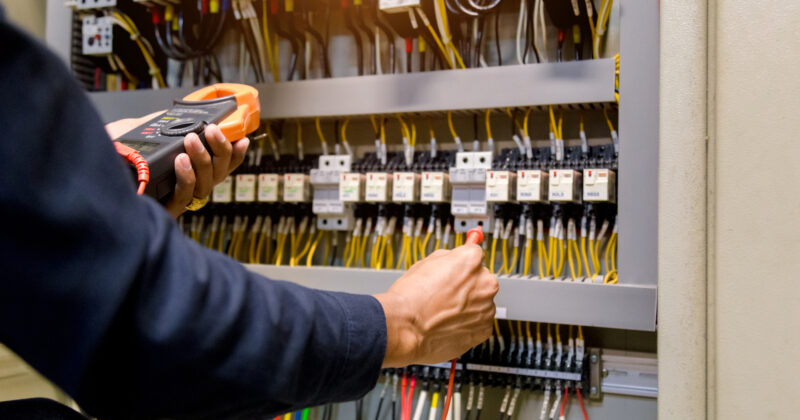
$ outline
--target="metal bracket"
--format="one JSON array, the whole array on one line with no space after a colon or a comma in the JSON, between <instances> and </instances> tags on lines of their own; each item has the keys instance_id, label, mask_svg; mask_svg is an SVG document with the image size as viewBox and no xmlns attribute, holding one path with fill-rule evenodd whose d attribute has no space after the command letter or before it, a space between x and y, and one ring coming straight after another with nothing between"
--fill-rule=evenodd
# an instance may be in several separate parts
<instances>
[{"instance_id":1,"label":"metal bracket","mask_svg":"<svg viewBox=\"0 0 800 420\"><path fill-rule=\"evenodd\" d=\"M602 349L598 348L589 348L589 360L590 364L589 371L590 371L589 378L589 399L595 401L601 401L602 399Z\"/></svg>"}]
</instances>

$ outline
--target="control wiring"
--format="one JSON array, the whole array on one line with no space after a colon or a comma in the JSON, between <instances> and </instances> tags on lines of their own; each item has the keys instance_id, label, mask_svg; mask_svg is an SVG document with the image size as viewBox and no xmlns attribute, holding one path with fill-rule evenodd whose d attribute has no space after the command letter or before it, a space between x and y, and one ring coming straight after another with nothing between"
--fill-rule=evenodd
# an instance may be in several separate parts
<instances>
[{"instance_id":1,"label":"control wiring","mask_svg":"<svg viewBox=\"0 0 800 420\"><path fill-rule=\"evenodd\" d=\"M148 40L142 36L133 20L125 14L115 9L109 11L105 11L106 15L110 17L112 22L123 29L130 35L130 39L135 43L141 52L149 69L149 73L152 78L152 85L154 89L167 87L161 72L155 61L153 49Z\"/></svg>"}]
</instances>

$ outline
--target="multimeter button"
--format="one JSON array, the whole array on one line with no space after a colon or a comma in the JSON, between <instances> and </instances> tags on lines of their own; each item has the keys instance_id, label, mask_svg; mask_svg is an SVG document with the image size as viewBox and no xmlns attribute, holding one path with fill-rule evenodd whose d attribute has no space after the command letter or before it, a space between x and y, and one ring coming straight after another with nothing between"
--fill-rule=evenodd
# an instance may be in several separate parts
<instances>
[{"instance_id":1,"label":"multimeter button","mask_svg":"<svg viewBox=\"0 0 800 420\"><path fill-rule=\"evenodd\" d=\"M165 136L184 136L190 133L200 133L205 127L205 123L201 120L197 120L190 118L180 118L169 123L161 127L160 130L161 134Z\"/></svg>"}]
</instances>

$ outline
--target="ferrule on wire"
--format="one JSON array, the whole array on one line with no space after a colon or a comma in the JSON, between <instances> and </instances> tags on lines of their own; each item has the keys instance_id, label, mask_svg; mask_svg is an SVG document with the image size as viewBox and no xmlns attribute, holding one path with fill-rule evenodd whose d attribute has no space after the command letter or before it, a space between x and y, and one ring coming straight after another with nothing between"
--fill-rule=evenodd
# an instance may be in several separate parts
<instances>
[{"instance_id":1,"label":"ferrule on wire","mask_svg":"<svg viewBox=\"0 0 800 420\"><path fill-rule=\"evenodd\" d=\"M525 154L528 160L530 160L533 158L532 147L531 138L527 135L523 136L523 140L525 147ZM551 136L554 134L550 132Z\"/></svg>"},{"instance_id":2,"label":"ferrule on wire","mask_svg":"<svg viewBox=\"0 0 800 420\"><path fill-rule=\"evenodd\" d=\"M552 155L556 155L556 137L554 132L550 130L549 134L550 144L550 150Z\"/></svg>"},{"instance_id":3,"label":"ferrule on wire","mask_svg":"<svg viewBox=\"0 0 800 420\"><path fill-rule=\"evenodd\" d=\"M458 152L464 152L464 148L462 143L460 137L456 136L454 138L454 142L456 143Z\"/></svg>"},{"instance_id":4,"label":"ferrule on wire","mask_svg":"<svg viewBox=\"0 0 800 420\"><path fill-rule=\"evenodd\" d=\"M512 139L515 143L519 151L521 157L522 156L526 156L527 158L527 151L520 138L517 134L512 134Z\"/></svg>"},{"instance_id":5,"label":"ferrule on wire","mask_svg":"<svg viewBox=\"0 0 800 420\"><path fill-rule=\"evenodd\" d=\"M436 138L432 136L430 139L430 146L431 158L435 159L437 156L437 143Z\"/></svg>"},{"instance_id":6,"label":"ferrule on wire","mask_svg":"<svg viewBox=\"0 0 800 420\"><path fill-rule=\"evenodd\" d=\"M616 130L611 130L610 133L615 153L615 155L619 155L619 141L618 134Z\"/></svg>"},{"instance_id":7,"label":"ferrule on wire","mask_svg":"<svg viewBox=\"0 0 800 420\"><path fill-rule=\"evenodd\" d=\"M580 130L579 134L581 142L581 149L582 153L584 156L588 155L589 151L589 147L587 138L586 134L584 130Z\"/></svg>"}]
</instances>

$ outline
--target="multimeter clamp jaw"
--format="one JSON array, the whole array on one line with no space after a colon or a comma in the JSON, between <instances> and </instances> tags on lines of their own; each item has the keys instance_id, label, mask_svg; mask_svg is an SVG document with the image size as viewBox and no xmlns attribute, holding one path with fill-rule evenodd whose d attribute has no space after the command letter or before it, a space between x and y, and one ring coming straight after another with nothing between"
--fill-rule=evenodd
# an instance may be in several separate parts
<instances>
[{"instance_id":1,"label":"multimeter clamp jaw","mask_svg":"<svg viewBox=\"0 0 800 420\"><path fill-rule=\"evenodd\" d=\"M136 150L149 163L150 179L144 193L162 202L171 196L176 182L174 164L176 157L185 151L184 144L185 135L196 133L210 155L211 151L206 141L204 131L208 124L220 124L223 133L232 141L238 140L246 133L254 131L258 125L258 115L259 109L256 90L250 86L231 84L221 84L207 87L184 98L175 101L170 109L114 140ZM203 98L198 100L186 100L195 97ZM216 94L224 96L212 97Z\"/></svg>"}]
</instances>

